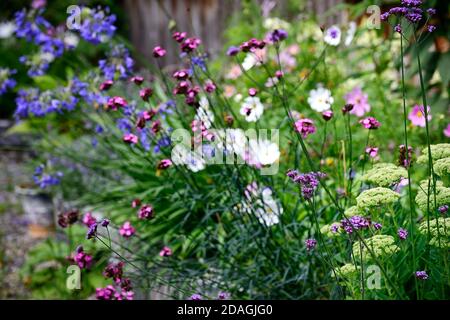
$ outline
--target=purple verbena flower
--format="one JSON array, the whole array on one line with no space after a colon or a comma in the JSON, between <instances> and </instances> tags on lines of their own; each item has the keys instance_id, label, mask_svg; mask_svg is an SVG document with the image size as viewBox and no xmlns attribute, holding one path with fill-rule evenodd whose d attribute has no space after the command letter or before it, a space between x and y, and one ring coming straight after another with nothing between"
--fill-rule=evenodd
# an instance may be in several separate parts
<instances>
[{"instance_id":1,"label":"purple verbena flower","mask_svg":"<svg viewBox=\"0 0 450 320\"><path fill-rule=\"evenodd\" d=\"M402 228L400 228L397 233L400 239L402 240L406 240L406 239L408 235L408 234L407 230L406 230Z\"/></svg>"}]
</instances>

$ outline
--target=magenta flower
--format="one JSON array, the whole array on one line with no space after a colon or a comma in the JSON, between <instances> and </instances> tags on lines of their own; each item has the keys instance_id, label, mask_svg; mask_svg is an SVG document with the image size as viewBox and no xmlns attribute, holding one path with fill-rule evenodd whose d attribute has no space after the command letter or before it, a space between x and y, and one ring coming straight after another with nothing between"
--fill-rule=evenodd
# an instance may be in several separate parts
<instances>
[{"instance_id":1,"label":"magenta flower","mask_svg":"<svg viewBox=\"0 0 450 320\"><path fill-rule=\"evenodd\" d=\"M375 230L379 230L382 229L382 224L377 222L373 222L372 224Z\"/></svg>"},{"instance_id":2,"label":"magenta flower","mask_svg":"<svg viewBox=\"0 0 450 320\"><path fill-rule=\"evenodd\" d=\"M134 227L132 227L131 223L128 221L127 221L120 227L119 231L120 235L126 238L128 238L134 235L136 231Z\"/></svg>"},{"instance_id":3,"label":"magenta flower","mask_svg":"<svg viewBox=\"0 0 450 320\"><path fill-rule=\"evenodd\" d=\"M421 280L427 280L428 278L428 273L427 275L426 271L416 271L415 274L416 277Z\"/></svg>"},{"instance_id":4,"label":"magenta flower","mask_svg":"<svg viewBox=\"0 0 450 320\"><path fill-rule=\"evenodd\" d=\"M104 277L108 278L112 278L116 283L118 283L122 280L124 263L123 262L120 262L116 263L111 263L106 266L103 272Z\"/></svg>"},{"instance_id":5,"label":"magenta flower","mask_svg":"<svg viewBox=\"0 0 450 320\"><path fill-rule=\"evenodd\" d=\"M141 219L152 219L154 216L154 211L151 205L145 204L140 209L138 213L138 218Z\"/></svg>"},{"instance_id":6,"label":"magenta flower","mask_svg":"<svg viewBox=\"0 0 450 320\"><path fill-rule=\"evenodd\" d=\"M159 255L162 257L167 257L172 255L172 251L169 247L165 246L164 246L160 252Z\"/></svg>"},{"instance_id":7,"label":"magenta flower","mask_svg":"<svg viewBox=\"0 0 450 320\"><path fill-rule=\"evenodd\" d=\"M101 91L105 91L109 89L113 84L113 81L111 80L108 80L104 81L101 85L100 83L99 90Z\"/></svg>"},{"instance_id":8,"label":"magenta flower","mask_svg":"<svg viewBox=\"0 0 450 320\"><path fill-rule=\"evenodd\" d=\"M82 245L77 248L77 251L74 257L74 260L81 269L88 269L91 267L93 260L92 256L84 252Z\"/></svg>"},{"instance_id":9,"label":"magenta flower","mask_svg":"<svg viewBox=\"0 0 450 320\"><path fill-rule=\"evenodd\" d=\"M118 96L113 96L115 97L110 98L107 103L107 108L111 110L116 110L119 108L124 107L127 105L127 101L122 97Z\"/></svg>"},{"instance_id":10,"label":"magenta flower","mask_svg":"<svg viewBox=\"0 0 450 320\"><path fill-rule=\"evenodd\" d=\"M101 226L106 227L110 224L110 220L108 219L103 219L101 222Z\"/></svg>"},{"instance_id":11,"label":"magenta flower","mask_svg":"<svg viewBox=\"0 0 450 320\"><path fill-rule=\"evenodd\" d=\"M207 80L204 86L204 90L209 93L211 93L215 91L216 90L216 86L213 81L209 80Z\"/></svg>"},{"instance_id":12,"label":"magenta flower","mask_svg":"<svg viewBox=\"0 0 450 320\"><path fill-rule=\"evenodd\" d=\"M185 79L189 78L189 71L185 69L180 69L182 70L178 70L173 73L173 77L178 80L187 80Z\"/></svg>"},{"instance_id":13,"label":"magenta flower","mask_svg":"<svg viewBox=\"0 0 450 320\"><path fill-rule=\"evenodd\" d=\"M102 288L96 288L96 298L99 300L114 300L116 291L114 287L111 285L106 286L108 287Z\"/></svg>"},{"instance_id":14,"label":"magenta flower","mask_svg":"<svg viewBox=\"0 0 450 320\"><path fill-rule=\"evenodd\" d=\"M248 90L248 94L253 97L254 96L256 96L257 92L258 92L256 88L249 88Z\"/></svg>"},{"instance_id":15,"label":"magenta flower","mask_svg":"<svg viewBox=\"0 0 450 320\"><path fill-rule=\"evenodd\" d=\"M406 230L402 228L400 228L397 233L400 239L402 240L406 240L406 239L408 235L408 234L407 230Z\"/></svg>"},{"instance_id":16,"label":"magenta flower","mask_svg":"<svg viewBox=\"0 0 450 320\"><path fill-rule=\"evenodd\" d=\"M89 227L97 222L95 218L94 218L90 212L87 212L83 217L82 222L88 227Z\"/></svg>"},{"instance_id":17,"label":"magenta flower","mask_svg":"<svg viewBox=\"0 0 450 320\"><path fill-rule=\"evenodd\" d=\"M218 300L228 300L231 296L231 294L227 292L219 292L218 296Z\"/></svg>"},{"instance_id":18,"label":"magenta flower","mask_svg":"<svg viewBox=\"0 0 450 320\"><path fill-rule=\"evenodd\" d=\"M315 248L317 244L317 241L314 239L308 239L304 241L306 242L305 243L307 250L308 251L309 251Z\"/></svg>"},{"instance_id":19,"label":"magenta flower","mask_svg":"<svg viewBox=\"0 0 450 320\"><path fill-rule=\"evenodd\" d=\"M202 298L200 294L194 294L188 299L191 300L202 300Z\"/></svg>"},{"instance_id":20,"label":"magenta flower","mask_svg":"<svg viewBox=\"0 0 450 320\"><path fill-rule=\"evenodd\" d=\"M137 198L135 199L131 202L132 209L133 208L135 208L141 205L141 200Z\"/></svg>"},{"instance_id":21,"label":"magenta flower","mask_svg":"<svg viewBox=\"0 0 450 320\"><path fill-rule=\"evenodd\" d=\"M426 125L424 110L423 106L417 105L415 105L412 109L408 116L408 118L411 122L413 126L425 127ZM431 107L427 106L428 120L429 122L432 118L432 117L430 113L430 108Z\"/></svg>"},{"instance_id":22,"label":"magenta flower","mask_svg":"<svg viewBox=\"0 0 450 320\"><path fill-rule=\"evenodd\" d=\"M371 158L375 158L376 157L378 153L378 149L380 148L376 147L367 147L365 150L365 151Z\"/></svg>"},{"instance_id":23,"label":"magenta flower","mask_svg":"<svg viewBox=\"0 0 450 320\"><path fill-rule=\"evenodd\" d=\"M201 44L201 40L197 38L188 38L184 40L181 45L181 50L184 52L188 53L193 51Z\"/></svg>"},{"instance_id":24,"label":"magenta flower","mask_svg":"<svg viewBox=\"0 0 450 320\"><path fill-rule=\"evenodd\" d=\"M144 80L145 79L141 76L134 76L129 80L132 82L138 85L142 84Z\"/></svg>"},{"instance_id":25,"label":"magenta flower","mask_svg":"<svg viewBox=\"0 0 450 320\"><path fill-rule=\"evenodd\" d=\"M445 128L443 132L445 136L450 138L450 123L449 123L446 128Z\"/></svg>"},{"instance_id":26,"label":"magenta flower","mask_svg":"<svg viewBox=\"0 0 450 320\"><path fill-rule=\"evenodd\" d=\"M312 134L316 132L316 128L314 125L314 121L310 119L305 118L303 119L297 120L294 125L295 126L295 130L300 133L303 138L305 138L310 134Z\"/></svg>"},{"instance_id":27,"label":"magenta flower","mask_svg":"<svg viewBox=\"0 0 450 320\"><path fill-rule=\"evenodd\" d=\"M137 144L138 142L138 137L136 135L129 133L123 136L123 140L125 143L132 144Z\"/></svg>"},{"instance_id":28,"label":"magenta flower","mask_svg":"<svg viewBox=\"0 0 450 320\"><path fill-rule=\"evenodd\" d=\"M369 117L359 121L364 127L364 128L369 129L377 129L381 125L379 121L372 117Z\"/></svg>"},{"instance_id":29,"label":"magenta flower","mask_svg":"<svg viewBox=\"0 0 450 320\"><path fill-rule=\"evenodd\" d=\"M185 32L177 32L179 31L172 33L172 38L179 43L180 43L187 37L187 33Z\"/></svg>"},{"instance_id":30,"label":"magenta flower","mask_svg":"<svg viewBox=\"0 0 450 320\"><path fill-rule=\"evenodd\" d=\"M147 102L152 95L153 94L153 90L150 88L144 88L139 91L139 95L142 99L143 100Z\"/></svg>"},{"instance_id":31,"label":"magenta flower","mask_svg":"<svg viewBox=\"0 0 450 320\"><path fill-rule=\"evenodd\" d=\"M322 118L326 121L327 121L331 120L334 114L333 115L333 111L329 110L322 112Z\"/></svg>"},{"instance_id":32,"label":"magenta flower","mask_svg":"<svg viewBox=\"0 0 450 320\"><path fill-rule=\"evenodd\" d=\"M438 210L440 214L446 214L448 212L449 206L447 205L443 205L439 207Z\"/></svg>"},{"instance_id":33,"label":"magenta flower","mask_svg":"<svg viewBox=\"0 0 450 320\"><path fill-rule=\"evenodd\" d=\"M164 159L160 161L157 167L159 169L166 169L168 168L173 164L171 160L169 159Z\"/></svg>"},{"instance_id":34,"label":"magenta flower","mask_svg":"<svg viewBox=\"0 0 450 320\"><path fill-rule=\"evenodd\" d=\"M353 109L349 112L359 117L361 117L366 113L370 111L371 107L368 102L368 95L364 93L363 92L360 87L354 87L352 91L346 94L344 97L346 101L346 104L353 104Z\"/></svg>"},{"instance_id":35,"label":"magenta flower","mask_svg":"<svg viewBox=\"0 0 450 320\"><path fill-rule=\"evenodd\" d=\"M153 50L153 56L156 58L164 57L166 54L166 50L160 46L156 46Z\"/></svg>"}]
</instances>

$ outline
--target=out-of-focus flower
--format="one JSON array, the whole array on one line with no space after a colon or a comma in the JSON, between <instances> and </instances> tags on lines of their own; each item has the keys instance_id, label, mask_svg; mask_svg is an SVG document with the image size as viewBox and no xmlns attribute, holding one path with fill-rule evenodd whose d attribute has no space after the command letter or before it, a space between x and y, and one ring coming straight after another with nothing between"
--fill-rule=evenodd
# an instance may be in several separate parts
<instances>
[{"instance_id":1,"label":"out-of-focus flower","mask_svg":"<svg viewBox=\"0 0 450 320\"><path fill-rule=\"evenodd\" d=\"M277 43L287 38L288 34L286 30L282 29L276 29L270 33L269 38L271 42L276 43Z\"/></svg>"},{"instance_id":2,"label":"out-of-focus flower","mask_svg":"<svg viewBox=\"0 0 450 320\"><path fill-rule=\"evenodd\" d=\"M323 88L323 86L319 84L316 89L314 89L309 92L309 96L307 100L309 104L312 109L318 112L322 112L327 110L330 109L334 101L333 97L331 95L331 91L325 88Z\"/></svg>"},{"instance_id":3,"label":"out-of-focus flower","mask_svg":"<svg viewBox=\"0 0 450 320\"><path fill-rule=\"evenodd\" d=\"M242 63L242 67L246 72L255 66L258 66L266 60L267 53L267 49L254 49L254 50L248 53L247 54Z\"/></svg>"},{"instance_id":4,"label":"out-of-focus flower","mask_svg":"<svg viewBox=\"0 0 450 320\"><path fill-rule=\"evenodd\" d=\"M238 47L232 46L227 49L227 55L229 56L233 56L237 55L240 51L240 49Z\"/></svg>"},{"instance_id":5,"label":"out-of-focus flower","mask_svg":"<svg viewBox=\"0 0 450 320\"><path fill-rule=\"evenodd\" d=\"M304 241L306 242L305 243L307 251L310 251L316 247L317 243L318 242L314 239L308 239Z\"/></svg>"},{"instance_id":6,"label":"out-of-focus flower","mask_svg":"<svg viewBox=\"0 0 450 320\"><path fill-rule=\"evenodd\" d=\"M160 58L165 56L166 54L166 50L160 46L156 46L153 50L153 56L156 58Z\"/></svg>"},{"instance_id":7,"label":"out-of-focus flower","mask_svg":"<svg viewBox=\"0 0 450 320\"><path fill-rule=\"evenodd\" d=\"M425 127L426 125L424 107L420 105L415 105L412 109L410 113L408 114L408 118L411 122L413 126ZM431 107L427 106L428 121L431 121L432 117L430 113L430 108Z\"/></svg>"},{"instance_id":8,"label":"out-of-focus flower","mask_svg":"<svg viewBox=\"0 0 450 320\"><path fill-rule=\"evenodd\" d=\"M17 82L10 76L16 73L16 70L12 69L4 68L0 68L0 95L4 94L8 89L11 89L15 87L17 83Z\"/></svg>"},{"instance_id":9,"label":"out-of-focus flower","mask_svg":"<svg viewBox=\"0 0 450 320\"><path fill-rule=\"evenodd\" d=\"M197 49L197 47L201 44L201 40L193 37L194 38L188 38L184 40L181 44L181 51L188 53L193 51Z\"/></svg>"},{"instance_id":10,"label":"out-of-focus flower","mask_svg":"<svg viewBox=\"0 0 450 320\"><path fill-rule=\"evenodd\" d=\"M58 224L63 228L65 228L77 222L78 220L79 215L79 211L77 210L70 210L68 211L67 211L58 215Z\"/></svg>"},{"instance_id":11,"label":"out-of-focus flower","mask_svg":"<svg viewBox=\"0 0 450 320\"><path fill-rule=\"evenodd\" d=\"M352 91L346 94L344 97L346 101L346 104L350 104L354 106L350 112L351 114L355 114L356 116L361 117L367 112L369 112L371 108L368 102L368 98L367 94L363 93L360 87L354 87Z\"/></svg>"},{"instance_id":12,"label":"out-of-focus flower","mask_svg":"<svg viewBox=\"0 0 450 320\"><path fill-rule=\"evenodd\" d=\"M340 44L341 38L341 31L339 27L335 25L333 25L325 31L324 40L326 43L332 46L337 46Z\"/></svg>"},{"instance_id":13,"label":"out-of-focus flower","mask_svg":"<svg viewBox=\"0 0 450 320\"><path fill-rule=\"evenodd\" d=\"M231 294L227 292L219 292L218 296L218 300L228 300L230 298Z\"/></svg>"},{"instance_id":14,"label":"out-of-focus flower","mask_svg":"<svg viewBox=\"0 0 450 320\"><path fill-rule=\"evenodd\" d=\"M87 212L83 217L82 221L85 226L90 227L92 225L97 223L95 216L94 218L92 214L93 213Z\"/></svg>"},{"instance_id":15,"label":"out-of-focus flower","mask_svg":"<svg viewBox=\"0 0 450 320\"><path fill-rule=\"evenodd\" d=\"M328 121L332 119L333 115L333 111L329 110L322 112L322 118L326 121Z\"/></svg>"},{"instance_id":16,"label":"out-of-focus flower","mask_svg":"<svg viewBox=\"0 0 450 320\"><path fill-rule=\"evenodd\" d=\"M129 53L128 49L124 45L120 44L112 47L106 54L106 58L98 61L99 67L103 74L104 78L109 80L113 80L117 77L120 79L125 79L129 77L133 70L134 62Z\"/></svg>"},{"instance_id":17,"label":"out-of-focus flower","mask_svg":"<svg viewBox=\"0 0 450 320\"><path fill-rule=\"evenodd\" d=\"M170 247L164 246L160 252L159 255L162 257L167 257L172 255L172 251Z\"/></svg>"},{"instance_id":18,"label":"out-of-focus flower","mask_svg":"<svg viewBox=\"0 0 450 320\"><path fill-rule=\"evenodd\" d=\"M350 21L348 26L344 43L346 45L344 46L349 46L351 43L355 35L357 27L357 25L354 21Z\"/></svg>"},{"instance_id":19,"label":"out-of-focus flower","mask_svg":"<svg viewBox=\"0 0 450 320\"><path fill-rule=\"evenodd\" d=\"M428 275L426 272L427 271L416 271L415 274L416 277L421 280L427 280L429 276Z\"/></svg>"},{"instance_id":20,"label":"out-of-focus flower","mask_svg":"<svg viewBox=\"0 0 450 320\"><path fill-rule=\"evenodd\" d=\"M397 233L400 239L402 240L406 240L406 239L408 235L408 234L407 230L406 230L402 228L400 228Z\"/></svg>"},{"instance_id":21,"label":"out-of-focus flower","mask_svg":"<svg viewBox=\"0 0 450 320\"><path fill-rule=\"evenodd\" d=\"M113 81L111 80L108 80L104 81L104 82L100 84L99 89L101 91L105 91L109 89L113 84Z\"/></svg>"},{"instance_id":22,"label":"out-of-focus flower","mask_svg":"<svg viewBox=\"0 0 450 320\"><path fill-rule=\"evenodd\" d=\"M280 156L280 152L279 149L278 144L274 143L269 140L257 140L251 139L249 142L249 154L248 156L251 161L250 162L257 165L268 165L272 164L278 160Z\"/></svg>"},{"instance_id":23,"label":"out-of-focus flower","mask_svg":"<svg viewBox=\"0 0 450 320\"><path fill-rule=\"evenodd\" d=\"M164 159L160 161L157 167L159 169L166 169L170 167L172 165L172 161L169 159Z\"/></svg>"},{"instance_id":24,"label":"out-of-focus flower","mask_svg":"<svg viewBox=\"0 0 450 320\"><path fill-rule=\"evenodd\" d=\"M139 138L135 135L131 133L130 133L123 135L123 140L125 143L132 144L137 144Z\"/></svg>"},{"instance_id":25,"label":"out-of-focus flower","mask_svg":"<svg viewBox=\"0 0 450 320\"><path fill-rule=\"evenodd\" d=\"M365 151L371 158L375 158L376 157L378 153L378 149L380 148L376 147L367 147L365 150Z\"/></svg>"},{"instance_id":26,"label":"out-of-focus flower","mask_svg":"<svg viewBox=\"0 0 450 320\"><path fill-rule=\"evenodd\" d=\"M204 89L205 91L209 93L211 93L215 91L216 90L216 86L214 82L212 80L208 80L205 82Z\"/></svg>"},{"instance_id":27,"label":"out-of-focus flower","mask_svg":"<svg viewBox=\"0 0 450 320\"><path fill-rule=\"evenodd\" d=\"M303 138L306 138L307 136L316 132L316 128L313 120L305 118L298 120L294 123L295 129L296 131L300 133Z\"/></svg>"},{"instance_id":28,"label":"out-of-focus flower","mask_svg":"<svg viewBox=\"0 0 450 320\"><path fill-rule=\"evenodd\" d=\"M79 30L81 37L85 40L94 44L99 44L99 43L108 41L114 34L116 30L114 24L116 20L116 16L113 14L109 14L109 8L103 8L99 7L95 9L91 9L84 7L82 13L81 26L75 26L75 29Z\"/></svg>"},{"instance_id":29,"label":"out-of-focus flower","mask_svg":"<svg viewBox=\"0 0 450 320\"><path fill-rule=\"evenodd\" d=\"M444 128L443 132L445 136L450 138L450 122L445 129Z\"/></svg>"},{"instance_id":30,"label":"out-of-focus flower","mask_svg":"<svg viewBox=\"0 0 450 320\"><path fill-rule=\"evenodd\" d=\"M241 115L245 116L245 120L249 122L256 122L262 115L264 111L264 106L261 102L259 98L260 97L246 97L241 107L240 112Z\"/></svg>"},{"instance_id":31,"label":"out-of-focus flower","mask_svg":"<svg viewBox=\"0 0 450 320\"><path fill-rule=\"evenodd\" d=\"M381 125L379 121L372 117L369 117L359 121L364 127L364 128L369 129L371 130L376 129Z\"/></svg>"},{"instance_id":32,"label":"out-of-focus flower","mask_svg":"<svg viewBox=\"0 0 450 320\"><path fill-rule=\"evenodd\" d=\"M126 238L128 238L134 235L136 231L134 227L132 227L131 223L128 221L127 221L120 227L119 231L120 235Z\"/></svg>"},{"instance_id":33,"label":"out-of-focus flower","mask_svg":"<svg viewBox=\"0 0 450 320\"><path fill-rule=\"evenodd\" d=\"M144 204L139 210L138 214L138 218L143 220L144 219L150 219L154 218L154 211L152 206L147 204Z\"/></svg>"},{"instance_id":34,"label":"out-of-focus flower","mask_svg":"<svg viewBox=\"0 0 450 320\"><path fill-rule=\"evenodd\" d=\"M76 251L74 258L74 260L81 269L89 269L91 266L93 261L93 257L85 252L84 251L82 246L79 246Z\"/></svg>"},{"instance_id":35,"label":"out-of-focus flower","mask_svg":"<svg viewBox=\"0 0 450 320\"><path fill-rule=\"evenodd\" d=\"M6 22L4 22L0 23L0 39L4 39L8 38L12 36L16 30L16 24L12 22L8 21Z\"/></svg>"},{"instance_id":36,"label":"out-of-focus flower","mask_svg":"<svg viewBox=\"0 0 450 320\"><path fill-rule=\"evenodd\" d=\"M150 100L149 99L152 95L153 94L153 90L150 88L144 88L139 91L139 96L140 96L142 100L146 101Z\"/></svg>"}]
</instances>

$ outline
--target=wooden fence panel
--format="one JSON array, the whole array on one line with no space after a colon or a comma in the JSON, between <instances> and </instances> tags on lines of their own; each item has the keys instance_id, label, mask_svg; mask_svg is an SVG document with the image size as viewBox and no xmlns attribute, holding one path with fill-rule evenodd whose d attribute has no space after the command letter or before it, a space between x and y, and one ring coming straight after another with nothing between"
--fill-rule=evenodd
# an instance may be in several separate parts
<instances>
[{"instance_id":1,"label":"wooden fence panel","mask_svg":"<svg viewBox=\"0 0 450 320\"><path fill-rule=\"evenodd\" d=\"M169 23L172 19L177 22L176 30L187 30L189 34L201 38L208 49L210 54L214 55L223 49L222 42L222 32L226 26L228 18L241 7L239 0L126 0L124 5L129 16L131 35L131 40L136 49L148 59L151 59L153 46L160 45L167 48L167 55L162 61L164 65L177 63L178 59L177 45L171 38L171 33L169 29ZM315 12L319 17L319 22L329 24L336 23L343 19L343 15L336 15L321 19L320 15L324 13L330 8L345 0L307 0L305 10L309 13ZM281 12L285 11L286 5L286 0L276 0L277 6ZM262 4L263 0L258 0Z\"/></svg>"}]
</instances>

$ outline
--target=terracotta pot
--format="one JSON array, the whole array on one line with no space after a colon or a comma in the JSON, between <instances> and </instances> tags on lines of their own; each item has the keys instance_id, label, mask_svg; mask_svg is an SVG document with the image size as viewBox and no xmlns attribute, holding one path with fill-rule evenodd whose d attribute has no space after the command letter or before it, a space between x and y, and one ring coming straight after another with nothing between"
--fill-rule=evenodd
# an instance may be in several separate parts
<instances>
[{"instance_id":1,"label":"terracotta pot","mask_svg":"<svg viewBox=\"0 0 450 320\"><path fill-rule=\"evenodd\" d=\"M44 193L34 186L22 185L15 187L15 193L19 196L24 214L28 224L28 230L31 237L38 238L46 238L55 231L54 214L54 209L52 199L49 195Z\"/></svg>"}]
</instances>

